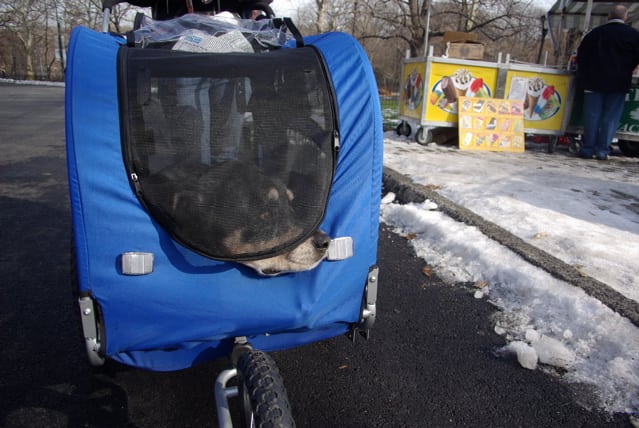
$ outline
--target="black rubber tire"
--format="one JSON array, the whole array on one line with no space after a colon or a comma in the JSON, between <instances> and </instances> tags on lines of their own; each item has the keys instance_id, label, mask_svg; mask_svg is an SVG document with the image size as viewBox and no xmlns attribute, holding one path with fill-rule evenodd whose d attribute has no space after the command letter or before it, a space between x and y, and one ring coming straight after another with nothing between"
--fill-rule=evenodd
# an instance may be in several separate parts
<instances>
[{"instance_id":1,"label":"black rubber tire","mask_svg":"<svg viewBox=\"0 0 639 428\"><path fill-rule=\"evenodd\" d=\"M268 354L258 350L248 350L239 356L237 366L241 412L241 426L245 428L255 427L260 428L274 427L287 428L295 427L295 423L291 412L291 408L283 381L275 362Z\"/></svg>"},{"instance_id":2,"label":"black rubber tire","mask_svg":"<svg viewBox=\"0 0 639 428\"><path fill-rule=\"evenodd\" d=\"M407 137L411 134L412 130L410 125L405 121L401 121L396 128L396 131L397 135L403 135Z\"/></svg>"},{"instance_id":3,"label":"black rubber tire","mask_svg":"<svg viewBox=\"0 0 639 428\"><path fill-rule=\"evenodd\" d=\"M573 154L577 154L580 152L582 144L581 143L581 139L578 139L573 136L569 136L569 152Z\"/></svg>"},{"instance_id":4,"label":"black rubber tire","mask_svg":"<svg viewBox=\"0 0 639 428\"><path fill-rule=\"evenodd\" d=\"M639 157L639 142L634 142L623 140L618 140L618 146L621 152L624 156L631 157Z\"/></svg>"}]
</instances>

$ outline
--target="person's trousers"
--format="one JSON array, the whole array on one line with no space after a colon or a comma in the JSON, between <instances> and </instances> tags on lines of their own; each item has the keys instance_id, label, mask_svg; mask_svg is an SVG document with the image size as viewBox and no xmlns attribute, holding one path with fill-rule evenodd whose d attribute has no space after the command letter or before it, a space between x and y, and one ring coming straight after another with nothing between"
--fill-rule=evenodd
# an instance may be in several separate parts
<instances>
[{"instance_id":1,"label":"person's trousers","mask_svg":"<svg viewBox=\"0 0 639 428\"><path fill-rule=\"evenodd\" d=\"M584 136L580 155L586 157L598 156L599 157L604 157L608 155L610 145L619 125L624 106L626 93L584 92L583 116Z\"/></svg>"}]
</instances>

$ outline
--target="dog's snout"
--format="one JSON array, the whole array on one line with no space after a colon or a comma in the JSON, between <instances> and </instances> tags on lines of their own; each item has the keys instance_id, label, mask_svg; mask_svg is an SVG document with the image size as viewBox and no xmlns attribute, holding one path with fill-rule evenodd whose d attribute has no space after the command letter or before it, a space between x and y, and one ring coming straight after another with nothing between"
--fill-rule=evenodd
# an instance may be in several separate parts
<instances>
[{"instance_id":1,"label":"dog's snout","mask_svg":"<svg viewBox=\"0 0 639 428\"><path fill-rule=\"evenodd\" d=\"M313 245L318 249L328 249L331 239L328 235L320 230L317 230L313 235Z\"/></svg>"}]
</instances>

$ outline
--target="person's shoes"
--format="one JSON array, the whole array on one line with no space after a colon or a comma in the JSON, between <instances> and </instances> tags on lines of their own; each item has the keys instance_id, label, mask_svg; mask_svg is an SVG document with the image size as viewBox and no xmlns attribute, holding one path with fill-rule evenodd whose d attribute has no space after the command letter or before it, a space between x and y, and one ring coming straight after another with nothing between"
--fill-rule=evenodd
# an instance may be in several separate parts
<instances>
[{"instance_id":1,"label":"person's shoes","mask_svg":"<svg viewBox=\"0 0 639 428\"><path fill-rule=\"evenodd\" d=\"M608 160L608 155L596 155L596 159L601 161L605 161Z\"/></svg>"},{"instance_id":2,"label":"person's shoes","mask_svg":"<svg viewBox=\"0 0 639 428\"><path fill-rule=\"evenodd\" d=\"M594 157L595 156L591 154L587 154L580 152L576 155L580 158L587 159L593 159Z\"/></svg>"}]
</instances>

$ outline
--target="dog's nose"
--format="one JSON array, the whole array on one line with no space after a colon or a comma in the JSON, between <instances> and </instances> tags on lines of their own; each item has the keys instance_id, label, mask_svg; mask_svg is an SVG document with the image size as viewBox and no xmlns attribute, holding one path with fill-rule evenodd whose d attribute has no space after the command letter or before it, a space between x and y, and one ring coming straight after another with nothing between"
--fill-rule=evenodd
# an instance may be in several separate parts
<instances>
[{"instance_id":1,"label":"dog's nose","mask_svg":"<svg viewBox=\"0 0 639 428\"><path fill-rule=\"evenodd\" d=\"M314 232L313 237L313 245L318 249L328 249L331 239L327 234L320 230Z\"/></svg>"}]
</instances>

